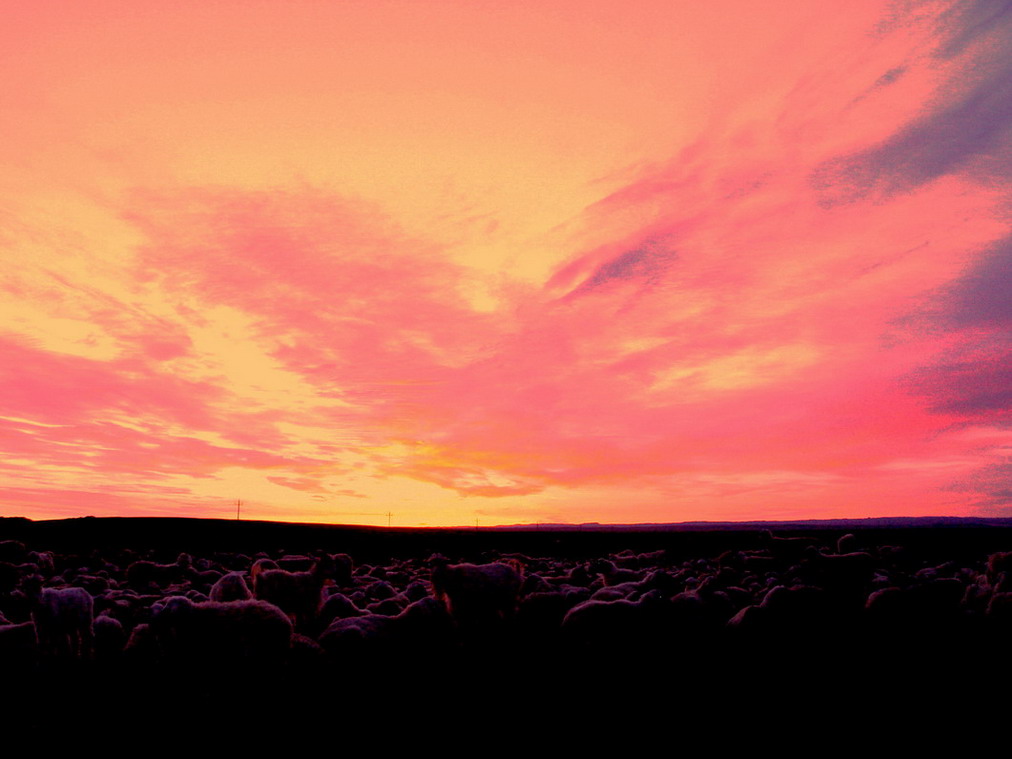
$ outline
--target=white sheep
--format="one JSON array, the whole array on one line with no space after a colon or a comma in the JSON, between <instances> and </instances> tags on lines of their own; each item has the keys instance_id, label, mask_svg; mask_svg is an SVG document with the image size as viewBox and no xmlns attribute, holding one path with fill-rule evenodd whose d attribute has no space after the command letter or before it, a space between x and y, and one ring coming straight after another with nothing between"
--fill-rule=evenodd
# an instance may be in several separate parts
<instances>
[{"instance_id":1,"label":"white sheep","mask_svg":"<svg viewBox=\"0 0 1012 759\"><path fill-rule=\"evenodd\" d=\"M600 576L603 581L605 586L614 586L631 582L640 582L645 576L645 572L619 568L613 561L605 559L600 559L590 563L590 571Z\"/></svg>"},{"instance_id":2,"label":"white sheep","mask_svg":"<svg viewBox=\"0 0 1012 759\"><path fill-rule=\"evenodd\" d=\"M42 588L42 577L36 575L25 579L22 588L29 602L41 655L66 658L91 658L93 651L93 598L84 588Z\"/></svg>"}]
</instances>

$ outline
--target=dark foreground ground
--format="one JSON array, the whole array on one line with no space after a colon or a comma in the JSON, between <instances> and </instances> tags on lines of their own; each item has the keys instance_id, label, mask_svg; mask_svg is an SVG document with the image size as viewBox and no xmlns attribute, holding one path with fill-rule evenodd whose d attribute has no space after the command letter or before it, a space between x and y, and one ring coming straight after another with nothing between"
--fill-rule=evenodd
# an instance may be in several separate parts
<instances>
[{"instance_id":1,"label":"dark foreground ground","mask_svg":"<svg viewBox=\"0 0 1012 759\"><path fill-rule=\"evenodd\" d=\"M428 558L439 553L453 563L510 561L524 573L516 617L503 624L456 625L451 637L426 633L416 640L357 643L331 642L323 628L302 629L305 639L284 662L115 652L90 659L4 654L3 716L7 728L153 736L211 725L215 732L291 733L298 746L308 730L351 733L377 747L419 741L481 753L513 736L541 729L563 744L577 736L624 742L645 731L669 731L721 743L728 732L795 734L807 727L843 738L861 725L923 735L959 724L985 731L1008 721L1012 647L1012 586L1003 552L1012 551L1012 528L999 526L793 528L765 534L759 526L678 531L393 530L218 520L89 518L48 522L0 519L0 541L18 541L29 551L52 553L55 565L44 573L47 587L88 587L96 613L117 617L128 636L166 596L188 593L199 604L209 589L193 577L140 586L127 578L130 561L171 563L184 553L209 571L246 571L252 558L349 554L356 573L339 587L329 582L323 597L340 591L365 612L386 582L400 593L409 579L428 583ZM12 624L27 621L15 588L0 593L0 610ZM589 605L596 614L582 619L573 609ZM104 576L94 581L98 556L104 563ZM605 577L613 568L637 579Z\"/></svg>"}]
</instances>

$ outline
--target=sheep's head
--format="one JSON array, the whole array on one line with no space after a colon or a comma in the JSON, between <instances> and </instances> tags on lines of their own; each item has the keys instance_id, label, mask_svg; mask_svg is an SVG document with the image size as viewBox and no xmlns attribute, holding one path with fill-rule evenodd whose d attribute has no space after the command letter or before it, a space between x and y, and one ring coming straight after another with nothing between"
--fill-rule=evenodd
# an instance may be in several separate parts
<instances>
[{"instance_id":1,"label":"sheep's head","mask_svg":"<svg viewBox=\"0 0 1012 759\"><path fill-rule=\"evenodd\" d=\"M813 561L819 561L825 556L815 545L809 545L804 548L803 557Z\"/></svg>"},{"instance_id":2,"label":"sheep's head","mask_svg":"<svg viewBox=\"0 0 1012 759\"><path fill-rule=\"evenodd\" d=\"M592 577L586 563L581 563L572 568L569 573L569 578L578 584L586 584L591 581Z\"/></svg>"},{"instance_id":3,"label":"sheep's head","mask_svg":"<svg viewBox=\"0 0 1012 759\"><path fill-rule=\"evenodd\" d=\"M643 594L639 600L642 607L652 610L667 609L670 605L670 599L660 589L651 589Z\"/></svg>"},{"instance_id":4,"label":"sheep's head","mask_svg":"<svg viewBox=\"0 0 1012 759\"><path fill-rule=\"evenodd\" d=\"M354 572L354 562L351 556L345 553L337 553L332 556L335 566L334 578L340 586L351 584Z\"/></svg>"},{"instance_id":5,"label":"sheep's head","mask_svg":"<svg viewBox=\"0 0 1012 759\"><path fill-rule=\"evenodd\" d=\"M194 605L190 599L184 596L172 596L155 605L152 609L151 626L156 629L163 629L179 620L184 619L192 613Z\"/></svg>"},{"instance_id":6,"label":"sheep's head","mask_svg":"<svg viewBox=\"0 0 1012 759\"><path fill-rule=\"evenodd\" d=\"M41 596L44 580L42 576L37 574L32 574L23 578L20 584L21 591L24 593L25 597L32 601L36 600Z\"/></svg>"},{"instance_id":7,"label":"sheep's head","mask_svg":"<svg viewBox=\"0 0 1012 759\"><path fill-rule=\"evenodd\" d=\"M446 583L449 575L448 568L450 566L449 561L445 556L439 555L435 555L428 560L431 568L431 580L433 596L441 600L445 599Z\"/></svg>"},{"instance_id":8,"label":"sheep's head","mask_svg":"<svg viewBox=\"0 0 1012 759\"><path fill-rule=\"evenodd\" d=\"M333 557L326 553L320 551L315 563L310 571L315 576L322 579L333 579L337 572L337 565Z\"/></svg>"}]
</instances>

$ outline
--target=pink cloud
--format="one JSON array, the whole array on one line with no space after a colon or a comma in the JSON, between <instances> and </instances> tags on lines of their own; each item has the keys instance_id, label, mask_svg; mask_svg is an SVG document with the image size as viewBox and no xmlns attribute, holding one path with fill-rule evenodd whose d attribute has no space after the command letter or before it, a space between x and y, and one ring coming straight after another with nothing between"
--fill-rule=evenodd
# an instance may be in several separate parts
<instances>
[{"instance_id":1,"label":"pink cloud","mask_svg":"<svg viewBox=\"0 0 1012 759\"><path fill-rule=\"evenodd\" d=\"M13 298L48 303L65 334L56 340L28 318L0 336L0 439L7 457L81 475L85 496L52 491L72 508L97 501L100 481L125 482L110 503L178 497L195 509L201 487L236 469L294 498L372 497L369 487L411 480L451 495L495 500L488 514L575 514L586 497L599 521L658 520L673 501L713 517L863 515L914 509L907 498L959 512L1003 506L1001 434L982 440L968 434L1008 423L1008 313L1000 284L1008 270L1008 188L1001 157L1009 144L1008 57L997 55L1008 21L975 7L875 24L883 8L869 2L836 28L799 16L778 54L714 94L698 134L673 139L670 154L628 172L628 180L530 248L552 250L559 262L541 282L505 269L492 275L479 245L467 256L404 230L388 212L330 189L179 186L161 191L137 189L110 205L138 239L115 265L119 290L56 269L1 285ZM6 488L12 504L44 501L44 485ZM489 239L504 222L469 212L461 224L486 226ZM472 295L479 289L495 296L479 309ZM622 490L627 500L608 505L605 494ZM16 465L0 467L10 483L19 475Z\"/></svg>"}]
</instances>

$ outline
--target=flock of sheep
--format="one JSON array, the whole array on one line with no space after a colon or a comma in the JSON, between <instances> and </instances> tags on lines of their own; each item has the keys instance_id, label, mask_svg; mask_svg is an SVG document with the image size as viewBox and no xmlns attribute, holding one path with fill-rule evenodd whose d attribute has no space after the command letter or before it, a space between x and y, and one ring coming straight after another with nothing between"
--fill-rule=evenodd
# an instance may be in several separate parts
<instances>
[{"instance_id":1,"label":"flock of sheep","mask_svg":"<svg viewBox=\"0 0 1012 759\"><path fill-rule=\"evenodd\" d=\"M674 557L670 551L622 551L586 561L508 553L457 563L440 554L365 564L344 553L218 553L196 557L185 552L166 564L132 550L57 553L12 540L0 541L0 668L36 677L65 671L132 672L134 677L182 672L245 673L270 674L292 685L317 677L320 683L367 673L413 672L420 677L490 677L490 665L501 680L552 668L585 677L637 673L638 681L677 675L696 689L722 671L785 679L809 677L813 667L882 664L898 660L923 668L926 655L937 667L994 667L995 656L978 665L967 651L1004 650L1012 628L1012 552L983 555L973 562L925 562L900 546L861 544L854 535L844 535L832 546L807 538L783 538L766 532L759 547L707 557Z\"/></svg>"}]
</instances>

